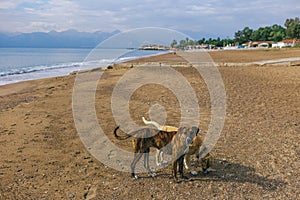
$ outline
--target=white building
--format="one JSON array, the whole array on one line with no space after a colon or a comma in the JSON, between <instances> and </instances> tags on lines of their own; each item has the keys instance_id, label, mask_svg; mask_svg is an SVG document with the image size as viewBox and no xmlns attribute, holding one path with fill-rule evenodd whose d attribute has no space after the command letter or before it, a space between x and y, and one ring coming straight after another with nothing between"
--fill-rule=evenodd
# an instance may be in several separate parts
<instances>
[{"instance_id":1,"label":"white building","mask_svg":"<svg viewBox=\"0 0 300 200\"><path fill-rule=\"evenodd\" d=\"M283 40L272 45L273 48L277 48L290 47L294 47L297 41L295 40L297 39L285 39L287 40Z\"/></svg>"}]
</instances>

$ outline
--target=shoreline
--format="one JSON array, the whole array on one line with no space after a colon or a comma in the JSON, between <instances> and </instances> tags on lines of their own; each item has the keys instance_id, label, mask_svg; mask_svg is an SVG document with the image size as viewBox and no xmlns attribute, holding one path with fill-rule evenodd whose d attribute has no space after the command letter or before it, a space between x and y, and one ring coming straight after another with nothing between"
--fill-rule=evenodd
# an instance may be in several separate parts
<instances>
[{"instance_id":1,"label":"shoreline","mask_svg":"<svg viewBox=\"0 0 300 200\"><path fill-rule=\"evenodd\" d=\"M63 76L69 75L69 74L74 72L96 68L104 68L114 63L120 63L132 60L157 55L167 54L170 51L145 51L118 49L91 49L89 53L80 49L79 52L74 51L78 49L69 49L65 52L60 49L55 48L55 52L48 48L45 48L46 51L42 52L40 56L36 50L30 54L23 51L19 52L20 49L11 52L7 52L10 56L7 60L18 60L19 56L13 56L14 54L24 56L30 56L30 62L20 63L8 62L10 61L4 62L0 72L0 85L5 85L13 83L39 79ZM42 57L50 57L51 59L43 61ZM15 66L10 68L5 67L5 65L10 66ZM58 59L54 58L55 55Z\"/></svg>"},{"instance_id":2,"label":"shoreline","mask_svg":"<svg viewBox=\"0 0 300 200\"><path fill-rule=\"evenodd\" d=\"M219 66L245 66L258 65L263 66L276 64L281 65L298 66L300 61L300 49L259 49L255 50L248 51L242 50L233 50L211 51L204 51L199 52L195 51L186 51L187 53L194 54L201 53L205 53L209 54L213 61ZM92 69L86 70L81 70L79 71L100 70L106 70L110 66L114 65L118 66L129 67L143 63L152 62L162 63L166 64L170 66L183 66L189 63L184 59L172 56L167 56L175 53L169 52L156 55L153 55L137 58L130 60L126 60L120 63L110 64L106 66L102 66L96 67ZM11 83L0 85L0 90L4 86L27 82L28 81L32 81L67 76L78 73L76 70L65 75L43 78L27 80ZM251 58L247 59L247 54L254 54L255 58ZM227 59L220 59L219 56L223 57L227 57ZM240 60L246 58L242 63ZM236 54L242 54L240 55L235 55ZM266 57L266 59L263 58Z\"/></svg>"}]
</instances>

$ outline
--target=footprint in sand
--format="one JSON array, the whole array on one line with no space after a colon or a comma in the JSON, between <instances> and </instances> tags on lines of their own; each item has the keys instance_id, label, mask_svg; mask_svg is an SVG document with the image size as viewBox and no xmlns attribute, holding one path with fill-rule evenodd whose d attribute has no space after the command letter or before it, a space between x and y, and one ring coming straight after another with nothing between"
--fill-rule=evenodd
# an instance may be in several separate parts
<instances>
[{"instance_id":1,"label":"footprint in sand","mask_svg":"<svg viewBox=\"0 0 300 200\"><path fill-rule=\"evenodd\" d=\"M92 185L84 195L84 198L87 200L94 199L97 195L97 187L95 184L93 187Z\"/></svg>"}]
</instances>

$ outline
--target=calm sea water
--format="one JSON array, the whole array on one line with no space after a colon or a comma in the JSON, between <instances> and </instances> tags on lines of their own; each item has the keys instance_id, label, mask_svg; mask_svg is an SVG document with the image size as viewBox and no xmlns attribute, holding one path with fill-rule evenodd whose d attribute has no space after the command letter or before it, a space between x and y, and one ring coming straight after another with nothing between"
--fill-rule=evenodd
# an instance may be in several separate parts
<instances>
[{"instance_id":1,"label":"calm sea water","mask_svg":"<svg viewBox=\"0 0 300 200\"><path fill-rule=\"evenodd\" d=\"M61 76L67 75L72 72L85 69L89 69L106 66L112 63L125 61L142 57L165 53L167 52L155 51L129 50L130 49L73 49L39 48L0 48L0 85L8 84L22 81Z\"/></svg>"}]
</instances>

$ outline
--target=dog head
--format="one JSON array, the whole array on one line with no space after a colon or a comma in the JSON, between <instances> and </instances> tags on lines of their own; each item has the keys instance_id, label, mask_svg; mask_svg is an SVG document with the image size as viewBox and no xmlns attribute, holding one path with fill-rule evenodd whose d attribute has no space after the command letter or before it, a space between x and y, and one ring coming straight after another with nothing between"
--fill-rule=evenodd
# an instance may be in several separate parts
<instances>
[{"instance_id":1,"label":"dog head","mask_svg":"<svg viewBox=\"0 0 300 200\"><path fill-rule=\"evenodd\" d=\"M195 138L199 131L199 129L195 127L188 128L186 127L182 127L178 129L177 133L173 138L171 143L173 152L172 155L177 158L179 158L179 156L181 156L189 152L189 148L190 144L192 144L194 138Z\"/></svg>"},{"instance_id":2,"label":"dog head","mask_svg":"<svg viewBox=\"0 0 300 200\"><path fill-rule=\"evenodd\" d=\"M189 147L193 142L194 139L197 135L199 131L199 128L195 127L188 128L186 127L181 127L180 129L179 127L177 134L176 134L177 142L175 142L180 149L184 149L183 152L184 154L188 152L189 151Z\"/></svg>"},{"instance_id":3,"label":"dog head","mask_svg":"<svg viewBox=\"0 0 300 200\"><path fill-rule=\"evenodd\" d=\"M190 145L192 144L194 139L197 135L199 131L199 128L195 127L188 128L186 127L182 127L178 129L178 133L183 141L184 139L185 141L185 145L189 146Z\"/></svg>"}]
</instances>

